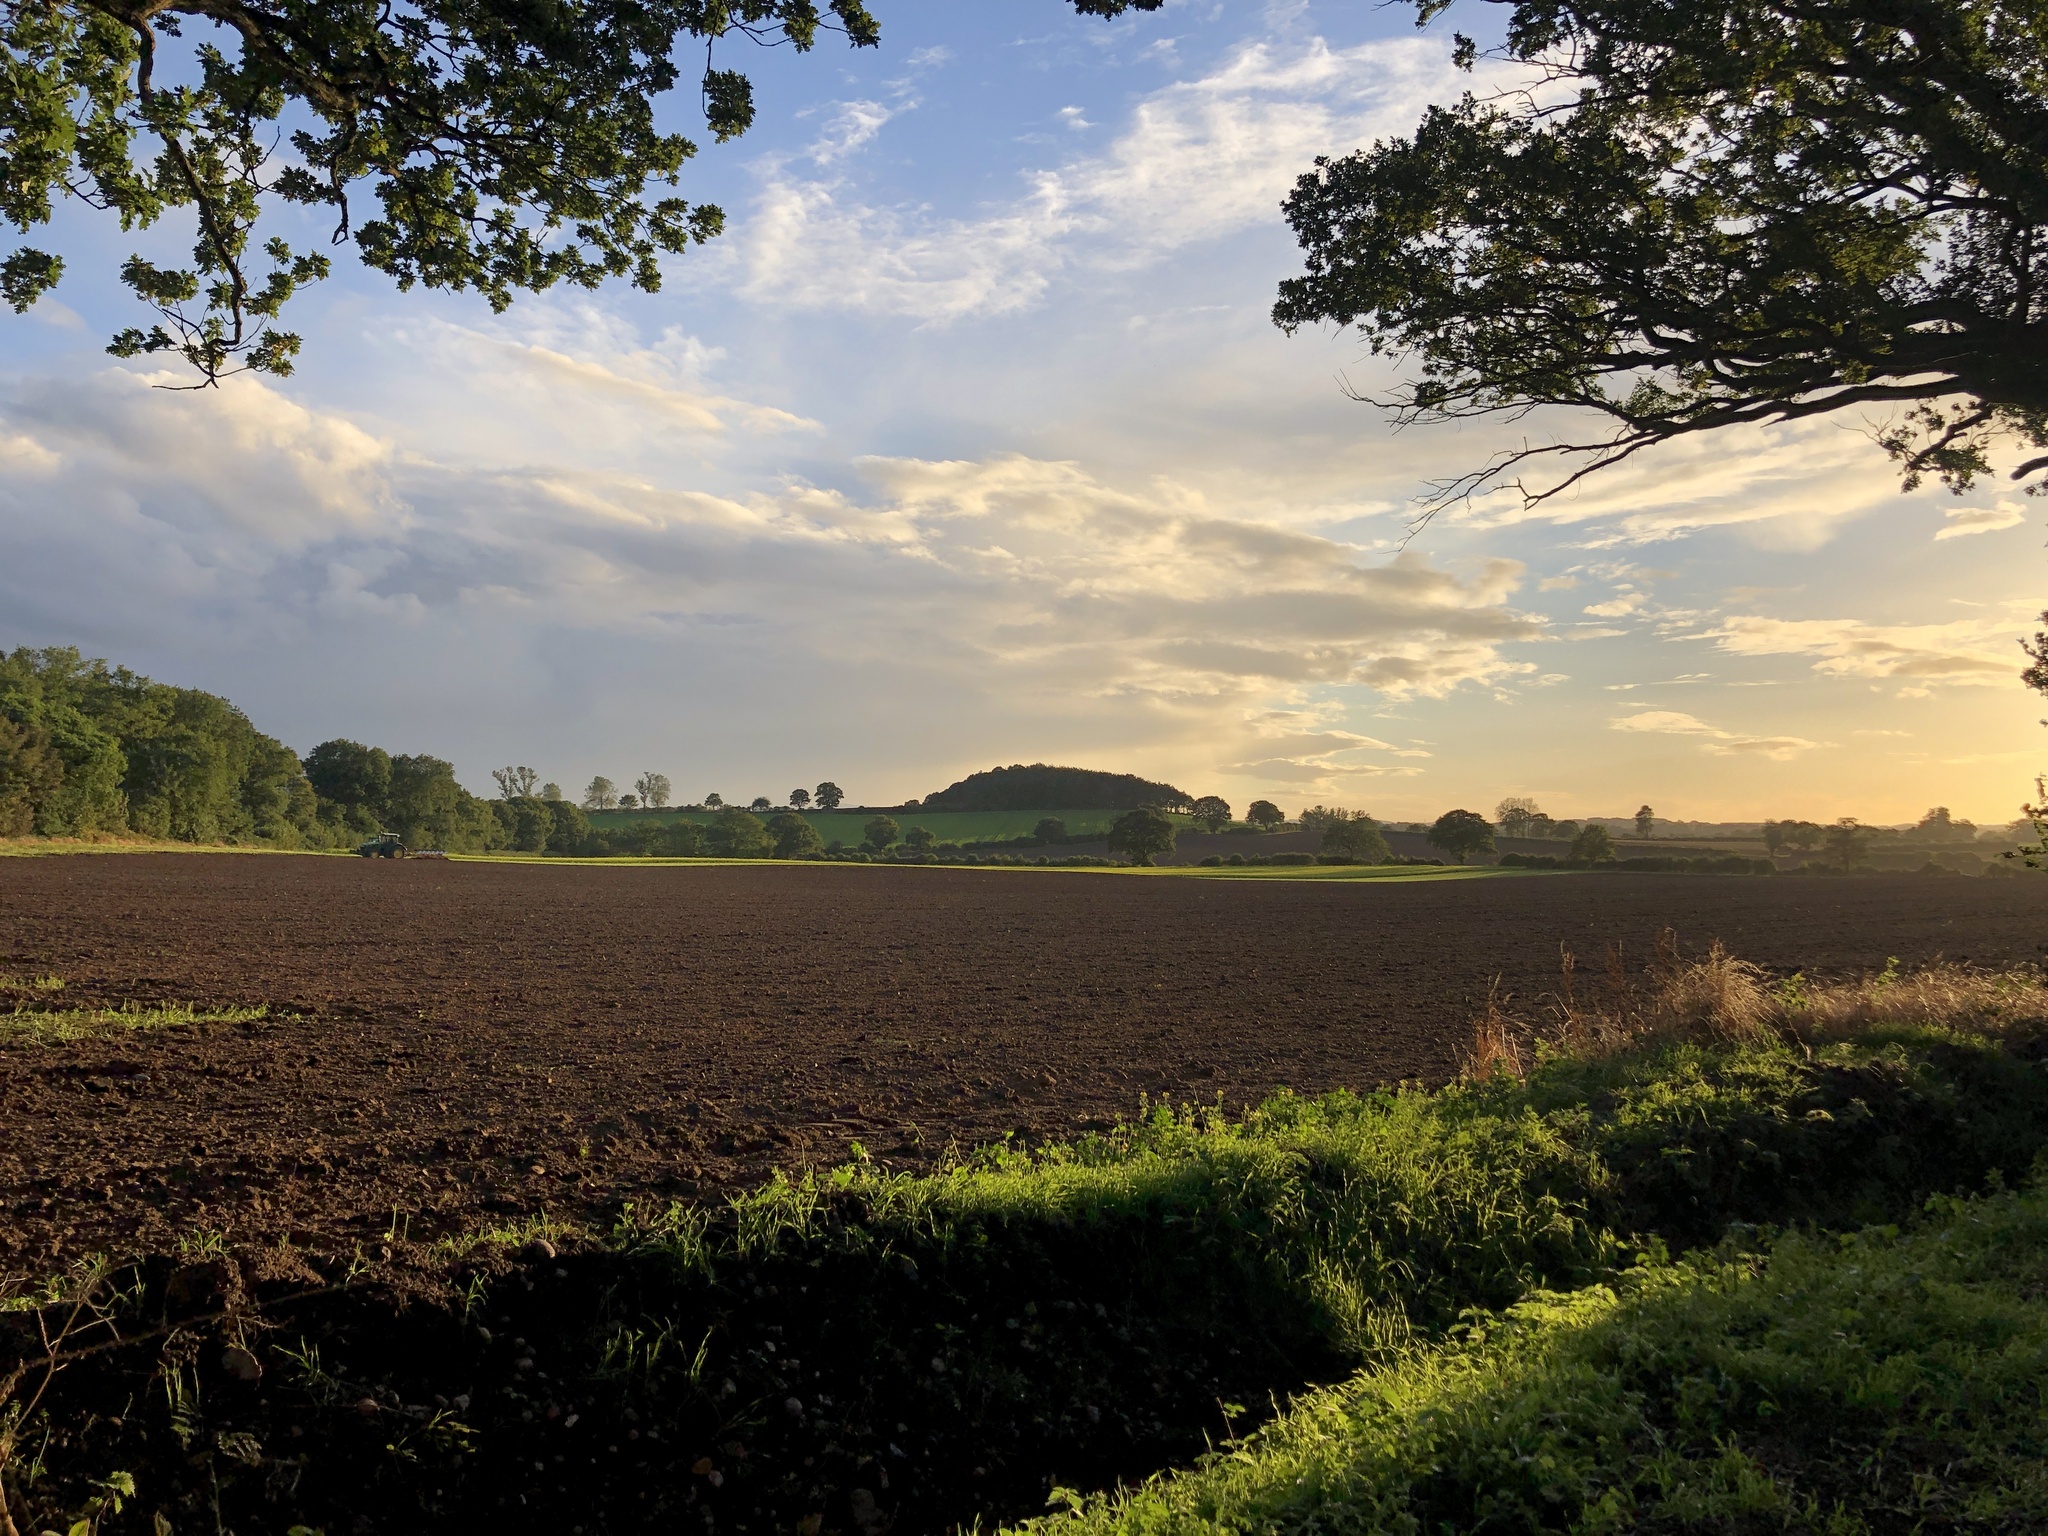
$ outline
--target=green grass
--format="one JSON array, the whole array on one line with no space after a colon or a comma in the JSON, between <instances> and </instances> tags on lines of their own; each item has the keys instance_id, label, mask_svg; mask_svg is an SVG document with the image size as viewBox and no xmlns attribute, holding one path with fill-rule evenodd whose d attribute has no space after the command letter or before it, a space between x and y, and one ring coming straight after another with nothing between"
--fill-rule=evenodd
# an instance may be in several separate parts
<instances>
[{"instance_id":1,"label":"green grass","mask_svg":"<svg viewBox=\"0 0 2048 1536\"><path fill-rule=\"evenodd\" d=\"M21 1008L0 1015L0 1048L27 1045L50 1045L200 1024L256 1022L271 1016L265 1007L196 1008L188 1005L172 1004L151 1006L133 1005L118 1008L41 1009Z\"/></svg>"},{"instance_id":2,"label":"green grass","mask_svg":"<svg viewBox=\"0 0 2048 1536\"><path fill-rule=\"evenodd\" d=\"M0 977L0 993L17 994L46 995L62 990L65 984L62 978L51 975L31 977Z\"/></svg>"},{"instance_id":3,"label":"green grass","mask_svg":"<svg viewBox=\"0 0 2048 1536\"><path fill-rule=\"evenodd\" d=\"M1065 1494L1070 1510L1020 1528L1069 1536L1096 1533L1531 1531L1723 1531L2036 1530L2048 1503L2048 1195L2040 1187L1973 1200L1943 1200L1915 1231L1882 1228L1849 1235L1783 1234L1762 1260L1727 1250L1675 1263L1654 1258L1611 1285L1530 1297L1496 1318L1473 1318L1451 1342L1416 1346L1336 1389L1314 1394L1262 1431L1186 1472L1092 1499Z\"/></svg>"},{"instance_id":4,"label":"green grass","mask_svg":"<svg viewBox=\"0 0 2048 1536\"><path fill-rule=\"evenodd\" d=\"M1069 836L1105 835L1119 812L1105 810L984 812L894 810L883 812L802 812L828 843L836 839L853 848L863 843L865 825L875 814L887 814L905 830L922 825L942 841L962 842L1007 839L1031 835L1040 820L1050 816L1064 821ZM708 825L716 819L715 812L665 810L646 812L604 811L589 813L593 826L611 829L648 822L691 821ZM1197 824L1190 818L1175 815L1172 819L1181 830L1194 830ZM1248 848L1258 839L1246 837Z\"/></svg>"}]
</instances>

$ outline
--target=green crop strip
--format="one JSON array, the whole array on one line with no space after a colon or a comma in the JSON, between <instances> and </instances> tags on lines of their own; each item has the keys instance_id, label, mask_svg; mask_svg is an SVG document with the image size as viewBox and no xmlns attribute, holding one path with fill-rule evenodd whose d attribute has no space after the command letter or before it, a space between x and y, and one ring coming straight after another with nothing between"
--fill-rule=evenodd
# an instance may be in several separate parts
<instances>
[{"instance_id":1,"label":"green crop strip","mask_svg":"<svg viewBox=\"0 0 2048 1536\"><path fill-rule=\"evenodd\" d=\"M53 1045L182 1026L255 1022L271 1016L266 1007L196 1008L185 1004L150 1005L131 1005L120 1008L85 1008L60 1010L20 1008L0 1016L0 1048L27 1045Z\"/></svg>"}]
</instances>

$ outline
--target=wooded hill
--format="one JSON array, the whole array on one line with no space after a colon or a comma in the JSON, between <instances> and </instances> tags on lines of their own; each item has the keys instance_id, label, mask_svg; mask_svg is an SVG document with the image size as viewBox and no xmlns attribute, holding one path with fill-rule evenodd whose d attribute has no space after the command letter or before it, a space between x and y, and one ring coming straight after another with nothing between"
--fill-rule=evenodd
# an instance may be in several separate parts
<instances>
[{"instance_id":1,"label":"wooded hill","mask_svg":"<svg viewBox=\"0 0 2048 1536\"><path fill-rule=\"evenodd\" d=\"M972 775L922 800L924 809L955 811L1083 810L1124 810L1153 808L1170 811L1188 811L1194 798L1172 785L1144 780L1134 775L1040 764L992 768Z\"/></svg>"}]
</instances>

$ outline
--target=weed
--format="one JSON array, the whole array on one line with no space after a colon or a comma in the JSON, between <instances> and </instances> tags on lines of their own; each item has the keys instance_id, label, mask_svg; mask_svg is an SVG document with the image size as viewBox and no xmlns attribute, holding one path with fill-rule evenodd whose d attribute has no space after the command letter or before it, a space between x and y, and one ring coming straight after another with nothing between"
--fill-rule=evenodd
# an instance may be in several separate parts
<instances>
[{"instance_id":1,"label":"weed","mask_svg":"<svg viewBox=\"0 0 2048 1536\"><path fill-rule=\"evenodd\" d=\"M176 1240L175 1248L180 1257L190 1261L196 1261L225 1257L228 1253L228 1235L225 1230L201 1227L180 1233Z\"/></svg>"}]
</instances>

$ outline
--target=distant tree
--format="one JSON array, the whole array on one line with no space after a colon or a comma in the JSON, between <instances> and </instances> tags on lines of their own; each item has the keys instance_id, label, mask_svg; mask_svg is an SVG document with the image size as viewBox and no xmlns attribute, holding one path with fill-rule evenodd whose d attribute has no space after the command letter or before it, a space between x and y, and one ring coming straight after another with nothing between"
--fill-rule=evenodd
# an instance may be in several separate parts
<instances>
[{"instance_id":1,"label":"distant tree","mask_svg":"<svg viewBox=\"0 0 2048 1536\"><path fill-rule=\"evenodd\" d=\"M1033 836L1043 843L1054 844L1064 842L1067 836L1067 829L1063 819L1056 817L1043 817L1034 826Z\"/></svg>"},{"instance_id":2,"label":"distant tree","mask_svg":"<svg viewBox=\"0 0 2048 1536\"><path fill-rule=\"evenodd\" d=\"M1843 817L1826 830L1825 849L1828 857L1846 869L1864 863L1868 857L1870 832L1853 817Z\"/></svg>"},{"instance_id":3,"label":"distant tree","mask_svg":"<svg viewBox=\"0 0 2048 1536\"><path fill-rule=\"evenodd\" d=\"M564 798L559 785L553 782L549 782L541 785L540 798L549 801L560 801Z\"/></svg>"},{"instance_id":4,"label":"distant tree","mask_svg":"<svg viewBox=\"0 0 2048 1536\"><path fill-rule=\"evenodd\" d=\"M601 775L593 777L584 793L582 804L585 810L608 810L618 806L618 796L615 785L607 778Z\"/></svg>"},{"instance_id":5,"label":"distant tree","mask_svg":"<svg viewBox=\"0 0 2048 1536\"><path fill-rule=\"evenodd\" d=\"M913 825L904 833L903 841L906 846L914 850L923 851L930 848L937 840L936 835L928 829L920 825Z\"/></svg>"},{"instance_id":6,"label":"distant tree","mask_svg":"<svg viewBox=\"0 0 2048 1536\"><path fill-rule=\"evenodd\" d=\"M559 855L575 855L586 852L590 839L590 826L584 814L579 808L564 801L550 802L530 797L522 803L522 809L530 806L546 818L549 824L543 851Z\"/></svg>"},{"instance_id":7,"label":"distant tree","mask_svg":"<svg viewBox=\"0 0 2048 1536\"><path fill-rule=\"evenodd\" d=\"M1614 857L1613 841L1606 827L1594 822L1582 828L1572 840L1569 855L1570 862L1589 864L1611 861Z\"/></svg>"},{"instance_id":8,"label":"distant tree","mask_svg":"<svg viewBox=\"0 0 2048 1536\"><path fill-rule=\"evenodd\" d=\"M1477 813L1464 809L1454 809L1439 817L1426 835L1430 844L1450 854L1462 865L1470 854L1494 852L1493 826Z\"/></svg>"},{"instance_id":9,"label":"distant tree","mask_svg":"<svg viewBox=\"0 0 2048 1536\"><path fill-rule=\"evenodd\" d=\"M539 782L539 775L529 766L499 768L492 771L492 777L499 787L501 798L509 800L533 798Z\"/></svg>"},{"instance_id":10,"label":"distant tree","mask_svg":"<svg viewBox=\"0 0 2048 1536\"><path fill-rule=\"evenodd\" d=\"M1503 836L1520 838L1532 836L1531 822L1542 813L1534 799L1510 795L1497 804L1495 819Z\"/></svg>"},{"instance_id":11,"label":"distant tree","mask_svg":"<svg viewBox=\"0 0 2048 1536\"><path fill-rule=\"evenodd\" d=\"M772 803L768 796L761 795L754 798L748 809L755 813L766 812L772 810Z\"/></svg>"},{"instance_id":12,"label":"distant tree","mask_svg":"<svg viewBox=\"0 0 2048 1536\"><path fill-rule=\"evenodd\" d=\"M1329 823L1322 832L1321 846L1324 852L1350 858L1359 863L1381 863L1389 861L1392 855L1379 826L1369 815L1360 814Z\"/></svg>"},{"instance_id":13,"label":"distant tree","mask_svg":"<svg viewBox=\"0 0 2048 1536\"><path fill-rule=\"evenodd\" d=\"M707 809L716 810L722 807L725 803L719 793L713 792L705 796L703 803Z\"/></svg>"},{"instance_id":14,"label":"distant tree","mask_svg":"<svg viewBox=\"0 0 2048 1536\"><path fill-rule=\"evenodd\" d=\"M1209 795L1198 798L1192 805L1190 814L1212 834L1220 832L1231 821L1232 809L1227 801L1218 796Z\"/></svg>"},{"instance_id":15,"label":"distant tree","mask_svg":"<svg viewBox=\"0 0 2048 1536\"><path fill-rule=\"evenodd\" d=\"M626 810L632 810L638 808L639 800L637 796L631 793L627 793L618 797L619 808Z\"/></svg>"},{"instance_id":16,"label":"distant tree","mask_svg":"<svg viewBox=\"0 0 2048 1536\"><path fill-rule=\"evenodd\" d=\"M304 773L318 797L336 805L381 815L388 801L391 783L391 757L385 750L338 738L316 745L304 758Z\"/></svg>"},{"instance_id":17,"label":"distant tree","mask_svg":"<svg viewBox=\"0 0 2048 1536\"><path fill-rule=\"evenodd\" d=\"M1793 820L1779 823L1780 836L1784 844L1803 851L1810 851L1821 845L1826 831L1814 822Z\"/></svg>"},{"instance_id":18,"label":"distant tree","mask_svg":"<svg viewBox=\"0 0 2048 1536\"><path fill-rule=\"evenodd\" d=\"M1648 804L1643 804L1635 814L1635 825L1637 837L1650 840L1654 831L1654 812Z\"/></svg>"},{"instance_id":19,"label":"distant tree","mask_svg":"<svg viewBox=\"0 0 2048 1536\"><path fill-rule=\"evenodd\" d=\"M1158 809L1142 808L1124 812L1116 817L1109 831L1107 845L1111 852L1126 854L1135 865L1150 867L1157 855L1173 851L1176 839L1175 827L1170 817Z\"/></svg>"},{"instance_id":20,"label":"distant tree","mask_svg":"<svg viewBox=\"0 0 2048 1536\"><path fill-rule=\"evenodd\" d=\"M1326 807L1319 804L1302 811L1296 819L1299 827L1302 831L1319 836L1328 826L1350 820L1351 814L1347 809Z\"/></svg>"},{"instance_id":21,"label":"distant tree","mask_svg":"<svg viewBox=\"0 0 2048 1536\"><path fill-rule=\"evenodd\" d=\"M646 807L659 808L667 806L671 793L671 781L664 775L650 770L643 773L635 782L635 790L642 805Z\"/></svg>"},{"instance_id":22,"label":"distant tree","mask_svg":"<svg viewBox=\"0 0 2048 1536\"><path fill-rule=\"evenodd\" d=\"M518 852L539 853L546 851L555 831L554 809L566 802L550 802L534 799L500 798L495 807L503 822L506 846Z\"/></svg>"},{"instance_id":23,"label":"distant tree","mask_svg":"<svg viewBox=\"0 0 2048 1536\"><path fill-rule=\"evenodd\" d=\"M679 820L657 825L661 840L649 851L669 857L699 857L706 851L707 829L694 821Z\"/></svg>"},{"instance_id":24,"label":"distant tree","mask_svg":"<svg viewBox=\"0 0 2048 1536\"><path fill-rule=\"evenodd\" d=\"M1968 840L1974 838L1977 829L1971 821L1953 818L1947 807L1937 806L1929 810L1914 828L1914 835L1929 841L1947 841Z\"/></svg>"},{"instance_id":25,"label":"distant tree","mask_svg":"<svg viewBox=\"0 0 2048 1536\"><path fill-rule=\"evenodd\" d=\"M1546 835L1569 842L1575 839L1581 831L1581 823L1568 819L1553 823Z\"/></svg>"},{"instance_id":26,"label":"distant tree","mask_svg":"<svg viewBox=\"0 0 2048 1536\"><path fill-rule=\"evenodd\" d=\"M899 824L891 817L877 814L864 825L864 843L870 848L878 851L886 849L897 842L900 834Z\"/></svg>"},{"instance_id":27,"label":"distant tree","mask_svg":"<svg viewBox=\"0 0 2048 1536\"><path fill-rule=\"evenodd\" d=\"M1286 822L1285 814L1272 801L1260 799L1251 803L1245 814L1245 821L1265 831L1270 831Z\"/></svg>"},{"instance_id":28,"label":"distant tree","mask_svg":"<svg viewBox=\"0 0 2048 1536\"><path fill-rule=\"evenodd\" d=\"M735 858L760 858L769 856L774 847L768 831L761 821L747 811L733 806L726 806L720 810L707 835L707 842L713 852L720 856Z\"/></svg>"},{"instance_id":29,"label":"distant tree","mask_svg":"<svg viewBox=\"0 0 2048 1536\"><path fill-rule=\"evenodd\" d=\"M789 791L789 804L800 811L809 806L811 799L810 793L801 787Z\"/></svg>"},{"instance_id":30,"label":"distant tree","mask_svg":"<svg viewBox=\"0 0 2048 1536\"><path fill-rule=\"evenodd\" d=\"M822 851L823 841L814 826L803 816L790 812L782 812L771 818L765 829L772 842L775 857L785 859L808 857Z\"/></svg>"},{"instance_id":31,"label":"distant tree","mask_svg":"<svg viewBox=\"0 0 2048 1536\"><path fill-rule=\"evenodd\" d=\"M391 781L386 813L388 827L410 845L422 847L463 847L469 840L465 835L465 802L475 803L457 781L451 763L428 755L398 755L391 759Z\"/></svg>"},{"instance_id":32,"label":"distant tree","mask_svg":"<svg viewBox=\"0 0 2048 1536\"><path fill-rule=\"evenodd\" d=\"M1762 825L1762 838L1768 854L1776 857L1786 845L1786 822L1766 819Z\"/></svg>"},{"instance_id":33,"label":"distant tree","mask_svg":"<svg viewBox=\"0 0 2048 1536\"><path fill-rule=\"evenodd\" d=\"M817 785L813 793L816 802L820 809L830 812L836 810L843 801L845 792L833 781L824 781Z\"/></svg>"},{"instance_id":34,"label":"distant tree","mask_svg":"<svg viewBox=\"0 0 2048 1536\"><path fill-rule=\"evenodd\" d=\"M0 713L0 836L26 836L35 830L35 808L53 795L63 782L63 761L51 747L48 732L33 722L19 723Z\"/></svg>"}]
</instances>

